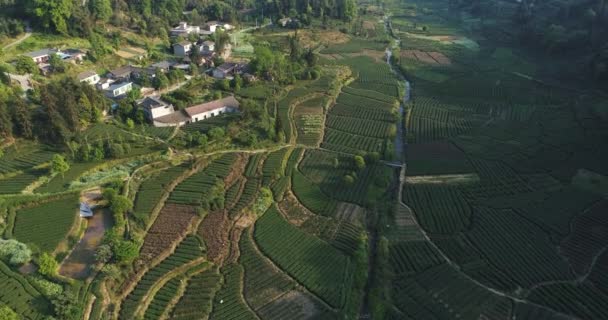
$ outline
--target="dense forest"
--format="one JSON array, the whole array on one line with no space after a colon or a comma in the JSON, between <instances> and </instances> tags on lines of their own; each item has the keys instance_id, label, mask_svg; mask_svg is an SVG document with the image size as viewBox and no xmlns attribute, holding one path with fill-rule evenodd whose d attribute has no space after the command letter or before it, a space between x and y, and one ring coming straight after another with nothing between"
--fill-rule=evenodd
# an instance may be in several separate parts
<instances>
[{"instance_id":1,"label":"dense forest","mask_svg":"<svg viewBox=\"0 0 608 320\"><path fill-rule=\"evenodd\" d=\"M88 36L95 30L95 22L111 23L111 25L134 28L152 36L167 36L166 28L177 23L183 19L183 12L189 12L190 21L197 24L210 20L221 20L236 24L238 12L252 12L263 18L274 18L286 16L303 16L304 20L308 20L306 16L321 18L325 17L350 20L356 15L357 8L354 0L320 0L306 1L284 0L265 1L239 0L235 1L179 0L91 0L85 1L75 0L54 0L50 1L30 0L22 1L2 0L0 4L1 11L20 13L0 19L0 33L7 34L15 34L23 30L23 22L17 19L22 17L22 13L27 13L27 17L35 16L39 18L36 22L37 26L45 30L77 36Z\"/></svg>"}]
</instances>

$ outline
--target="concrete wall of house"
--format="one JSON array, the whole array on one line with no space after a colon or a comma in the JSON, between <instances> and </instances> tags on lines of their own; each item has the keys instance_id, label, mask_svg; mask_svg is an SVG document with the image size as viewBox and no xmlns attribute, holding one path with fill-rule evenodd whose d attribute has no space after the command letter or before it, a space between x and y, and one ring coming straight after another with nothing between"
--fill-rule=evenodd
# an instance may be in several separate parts
<instances>
[{"instance_id":1,"label":"concrete wall of house","mask_svg":"<svg viewBox=\"0 0 608 320\"><path fill-rule=\"evenodd\" d=\"M225 106L220 108L209 111L195 115L191 117L191 122L196 122L211 118L212 117L226 113L229 113L236 112L236 110L237 109Z\"/></svg>"},{"instance_id":2,"label":"concrete wall of house","mask_svg":"<svg viewBox=\"0 0 608 320\"><path fill-rule=\"evenodd\" d=\"M181 56L183 57L188 55L191 49L191 47L189 46L183 47L185 46L174 46L174 54L177 56Z\"/></svg>"},{"instance_id":3,"label":"concrete wall of house","mask_svg":"<svg viewBox=\"0 0 608 320\"><path fill-rule=\"evenodd\" d=\"M152 119L156 119L156 118L170 114L174 112L173 108L170 106L167 106L163 107L159 107L151 109L151 113L150 115Z\"/></svg>"},{"instance_id":4,"label":"concrete wall of house","mask_svg":"<svg viewBox=\"0 0 608 320\"><path fill-rule=\"evenodd\" d=\"M155 121L153 121L153 125L156 127L170 127L181 126L185 125L185 122L173 123L167 123Z\"/></svg>"}]
</instances>

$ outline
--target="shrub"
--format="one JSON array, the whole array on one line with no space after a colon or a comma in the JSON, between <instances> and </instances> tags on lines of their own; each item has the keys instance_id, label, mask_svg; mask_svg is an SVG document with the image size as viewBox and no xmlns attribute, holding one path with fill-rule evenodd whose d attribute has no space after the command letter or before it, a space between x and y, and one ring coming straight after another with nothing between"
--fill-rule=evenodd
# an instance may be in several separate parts
<instances>
[{"instance_id":1,"label":"shrub","mask_svg":"<svg viewBox=\"0 0 608 320\"><path fill-rule=\"evenodd\" d=\"M58 267L58 263L53 256L48 253L44 252L41 256L38 263L39 267L38 272L43 275L49 276L53 276L56 275Z\"/></svg>"},{"instance_id":2,"label":"shrub","mask_svg":"<svg viewBox=\"0 0 608 320\"><path fill-rule=\"evenodd\" d=\"M14 239L6 240L0 239L0 258L6 259L11 264L16 265L23 264L31 260L31 251L25 244L21 243Z\"/></svg>"}]
</instances>

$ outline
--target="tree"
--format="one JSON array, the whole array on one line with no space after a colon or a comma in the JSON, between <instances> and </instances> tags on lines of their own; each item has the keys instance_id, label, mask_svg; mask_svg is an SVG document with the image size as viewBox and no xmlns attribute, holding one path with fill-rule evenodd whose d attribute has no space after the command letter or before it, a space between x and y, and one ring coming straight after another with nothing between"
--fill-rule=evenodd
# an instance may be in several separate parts
<instances>
[{"instance_id":1,"label":"tree","mask_svg":"<svg viewBox=\"0 0 608 320\"><path fill-rule=\"evenodd\" d=\"M353 176L346 174L348 175L344 175L342 181L343 179L344 184L350 186L354 184L355 180Z\"/></svg>"},{"instance_id":2,"label":"tree","mask_svg":"<svg viewBox=\"0 0 608 320\"><path fill-rule=\"evenodd\" d=\"M38 263L39 268L38 271L40 274L51 277L56 275L58 267L58 263L53 256L46 252L44 252L40 257Z\"/></svg>"},{"instance_id":3,"label":"tree","mask_svg":"<svg viewBox=\"0 0 608 320\"><path fill-rule=\"evenodd\" d=\"M116 195L111 198L110 203L110 209L116 214L124 214L133 208L133 204L131 200L128 198L124 196L120 195Z\"/></svg>"},{"instance_id":4,"label":"tree","mask_svg":"<svg viewBox=\"0 0 608 320\"><path fill-rule=\"evenodd\" d=\"M218 140L224 137L225 136L225 132L223 128L217 127L215 127L210 130L209 129L208 136L213 140Z\"/></svg>"},{"instance_id":5,"label":"tree","mask_svg":"<svg viewBox=\"0 0 608 320\"><path fill-rule=\"evenodd\" d=\"M54 30L62 34L67 34L68 30L67 21L72 13L74 1L70 0L33 0L33 13L39 18L44 28L54 28Z\"/></svg>"},{"instance_id":6,"label":"tree","mask_svg":"<svg viewBox=\"0 0 608 320\"><path fill-rule=\"evenodd\" d=\"M95 256L95 261L99 263L105 263L109 261L113 256L113 252L111 246L107 244L102 244L104 245L100 245L96 251Z\"/></svg>"},{"instance_id":7,"label":"tree","mask_svg":"<svg viewBox=\"0 0 608 320\"><path fill-rule=\"evenodd\" d=\"M0 102L0 138L8 138L12 137L13 127L13 125L7 109L5 104L1 101ZM0 150L0 158L2 158L3 154L3 152L1 148Z\"/></svg>"},{"instance_id":8,"label":"tree","mask_svg":"<svg viewBox=\"0 0 608 320\"><path fill-rule=\"evenodd\" d=\"M81 319L81 311L84 307L80 305L79 306L77 298L71 290L66 290L62 293L55 297L52 301L57 318L63 320L77 320Z\"/></svg>"},{"instance_id":9,"label":"tree","mask_svg":"<svg viewBox=\"0 0 608 320\"><path fill-rule=\"evenodd\" d=\"M0 306L0 320L19 320L21 319L19 315L14 311L12 309L5 305L1 305L3 306Z\"/></svg>"},{"instance_id":10,"label":"tree","mask_svg":"<svg viewBox=\"0 0 608 320\"><path fill-rule=\"evenodd\" d=\"M16 240L12 239L6 240L0 238L0 258L5 260L14 265L20 265L29 262L31 259L31 250L24 244Z\"/></svg>"},{"instance_id":11,"label":"tree","mask_svg":"<svg viewBox=\"0 0 608 320\"><path fill-rule=\"evenodd\" d=\"M49 63L50 67L53 72L61 73L65 72L66 68L66 64L65 63L58 54L53 54L50 56Z\"/></svg>"},{"instance_id":12,"label":"tree","mask_svg":"<svg viewBox=\"0 0 608 320\"><path fill-rule=\"evenodd\" d=\"M17 134L25 138L31 138L33 135L33 126L30 111L24 100L17 96L14 100L13 117L13 121Z\"/></svg>"},{"instance_id":13,"label":"tree","mask_svg":"<svg viewBox=\"0 0 608 320\"><path fill-rule=\"evenodd\" d=\"M358 155L355 155L353 159L356 167L360 170L364 168L365 168L366 164L364 159L362 156Z\"/></svg>"},{"instance_id":14,"label":"tree","mask_svg":"<svg viewBox=\"0 0 608 320\"><path fill-rule=\"evenodd\" d=\"M93 0L91 3L92 12L95 16L97 20L100 20L104 22L107 22L112 15L112 8L110 0Z\"/></svg>"},{"instance_id":15,"label":"tree","mask_svg":"<svg viewBox=\"0 0 608 320\"><path fill-rule=\"evenodd\" d=\"M70 166L64 156L57 154L55 154L52 159L51 164L51 172L54 174L62 174L62 177L70 168Z\"/></svg>"},{"instance_id":16,"label":"tree","mask_svg":"<svg viewBox=\"0 0 608 320\"><path fill-rule=\"evenodd\" d=\"M157 70L153 82L154 87L158 90L161 89L168 87L169 83L169 79L167 77L161 70Z\"/></svg>"},{"instance_id":17,"label":"tree","mask_svg":"<svg viewBox=\"0 0 608 320\"><path fill-rule=\"evenodd\" d=\"M18 56L15 63L15 68L18 73L21 74L37 74L38 72L38 67L31 57L25 56Z\"/></svg>"},{"instance_id":18,"label":"tree","mask_svg":"<svg viewBox=\"0 0 608 320\"><path fill-rule=\"evenodd\" d=\"M138 257L139 253L139 249L136 243L129 241L120 240L114 244L113 249L114 255L118 262L128 264L134 261Z\"/></svg>"}]
</instances>

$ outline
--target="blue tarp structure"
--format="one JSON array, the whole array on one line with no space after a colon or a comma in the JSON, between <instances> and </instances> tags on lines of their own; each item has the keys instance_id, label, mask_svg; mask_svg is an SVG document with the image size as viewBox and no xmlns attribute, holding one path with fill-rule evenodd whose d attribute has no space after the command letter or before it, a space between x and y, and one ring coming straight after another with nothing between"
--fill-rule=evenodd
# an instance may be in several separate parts
<instances>
[{"instance_id":1,"label":"blue tarp structure","mask_svg":"<svg viewBox=\"0 0 608 320\"><path fill-rule=\"evenodd\" d=\"M80 216L83 217L87 218L88 217L92 217L93 215L92 209L91 209L89 205L85 203L81 203L80 206Z\"/></svg>"}]
</instances>

